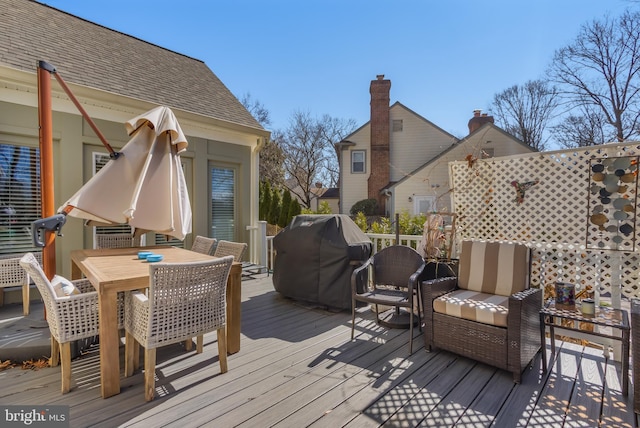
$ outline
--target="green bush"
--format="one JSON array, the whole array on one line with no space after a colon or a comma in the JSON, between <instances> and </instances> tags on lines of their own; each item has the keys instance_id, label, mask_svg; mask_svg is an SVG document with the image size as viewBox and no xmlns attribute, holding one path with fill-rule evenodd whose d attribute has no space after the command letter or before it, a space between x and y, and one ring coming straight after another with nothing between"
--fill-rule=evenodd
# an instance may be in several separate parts
<instances>
[{"instance_id":1,"label":"green bush","mask_svg":"<svg viewBox=\"0 0 640 428\"><path fill-rule=\"evenodd\" d=\"M372 199L367 199L361 200L357 202L352 206L349 213L353 216L357 215L360 212L364 213L365 216L369 216L377 214L378 210L378 205L376 199L370 198Z\"/></svg>"}]
</instances>

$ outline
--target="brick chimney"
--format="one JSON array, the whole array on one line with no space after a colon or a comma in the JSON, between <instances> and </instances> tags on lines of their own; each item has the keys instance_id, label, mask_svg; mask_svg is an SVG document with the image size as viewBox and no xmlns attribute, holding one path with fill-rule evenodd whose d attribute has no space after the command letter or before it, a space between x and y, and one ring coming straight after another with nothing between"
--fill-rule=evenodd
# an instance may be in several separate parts
<instances>
[{"instance_id":1,"label":"brick chimney","mask_svg":"<svg viewBox=\"0 0 640 428\"><path fill-rule=\"evenodd\" d=\"M474 131L478 129L482 126L487 123L494 123L494 119L493 116L488 116L487 113L482 113L480 109L475 109L472 118L468 121L469 134L473 133Z\"/></svg>"},{"instance_id":2,"label":"brick chimney","mask_svg":"<svg viewBox=\"0 0 640 428\"><path fill-rule=\"evenodd\" d=\"M371 110L370 125L371 165L370 175L368 181L368 198L372 198L378 200L379 214L385 213L385 197L379 193L382 189L389 184L390 176L390 114L389 109L391 80L384 80L384 75L376 75L377 79L370 82L370 89L371 99L370 106Z\"/></svg>"}]
</instances>

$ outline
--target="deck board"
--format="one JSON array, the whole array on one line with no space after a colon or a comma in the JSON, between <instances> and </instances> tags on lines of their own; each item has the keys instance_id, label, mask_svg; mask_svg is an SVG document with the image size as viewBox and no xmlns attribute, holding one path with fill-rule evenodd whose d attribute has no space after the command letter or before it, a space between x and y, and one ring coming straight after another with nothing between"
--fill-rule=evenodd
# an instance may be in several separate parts
<instances>
[{"instance_id":1,"label":"deck board","mask_svg":"<svg viewBox=\"0 0 640 428\"><path fill-rule=\"evenodd\" d=\"M408 330L389 330L377 325L371 312L360 309L357 319L356 340L350 341L351 315L348 311L332 312L287 299L275 292L270 277L265 274L243 282L241 351L228 357L229 371L220 375L215 333L206 335L204 353L187 352L181 345L166 346L158 351L156 399L148 404L144 399L143 374L139 371L129 378L121 378L121 394L107 399L100 398L99 361L98 348L94 347L72 363L72 389L69 394L60 395L60 367L29 371L11 369L0 372L0 401L4 404L43 404L70 405L71 427L189 427L193 426L328 427L501 426L510 427L573 426L603 426L638 427L632 408L633 386L628 397L621 396L620 364L605 357L600 350L557 340L558 351L548 373L541 373L541 359L538 355L524 373L520 384L514 384L511 374L441 350L426 351L422 346L422 337L416 328L413 355L408 353Z\"/></svg>"}]
</instances>

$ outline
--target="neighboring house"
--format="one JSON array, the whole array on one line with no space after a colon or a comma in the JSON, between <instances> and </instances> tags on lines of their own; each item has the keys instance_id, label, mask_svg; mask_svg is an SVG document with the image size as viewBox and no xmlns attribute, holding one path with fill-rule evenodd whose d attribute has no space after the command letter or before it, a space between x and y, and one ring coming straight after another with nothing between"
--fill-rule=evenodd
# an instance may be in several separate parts
<instances>
[{"instance_id":1,"label":"neighboring house","mask_svg":"<svg viewBox=\"0 0 640 428\"><path fill-rule=\"evenodd\" d=\"M40 214L37 189L39 132L38 123L36 64L40 59L54 66L110 143L117 150L129 140L124 127L125 121L159 105L165 105L173 110L189 142L189 147L182 159L193 211L192 234L185 239L184 246L190 248L193 236L201 235L252 243L246 226L256 226L258 219L258 152L270 134L250 114L204 62L93 23L37 2L26 0L0 0L0 177L0 205L3 216L0 220L0 246L4 250L26 251L31 247L30 238L24 229ZM56 209L89 179L99 165L107 160L102 144L52 76L55 203ZM69 273L69 250L92 247L92 229L83 227L81 220L69 219L63 230L64 236L56 239L57 271ZM162 242L162 237L149 234L146 243Z\"/></svg>"},{"instance_id":2,"label":"neighboring house","mask_svg":"<svg viewBox=\"0 0 640 428\"><path fill-rule=\"evenodd\" d=\"M398 102L390 106L390 92L391 82L379 74L371 83L371 119L338 144L340 155L340 213L349 214L352 206L361 199L377 199L381 214L392 216L404 211L414 214L436 211L447 211L451 209L448 165L450 161L509 155L532 152L532 148L493 124L493 118L476 110L469 123L469 135L460 140Z\"/></svg>"},{"instance_id":3,"label":"neighboring house","mask_svg":"<svg viewBox=\"0 0 640 428\"><path fill-rule=\"evenodd\" d=\"M311 201L311 209L315 211L319 211L321 203L326 203L333 214L339 214L339 188L318 188L320 189L315 189L316 191Z\"/></svg>"}]
</instances>

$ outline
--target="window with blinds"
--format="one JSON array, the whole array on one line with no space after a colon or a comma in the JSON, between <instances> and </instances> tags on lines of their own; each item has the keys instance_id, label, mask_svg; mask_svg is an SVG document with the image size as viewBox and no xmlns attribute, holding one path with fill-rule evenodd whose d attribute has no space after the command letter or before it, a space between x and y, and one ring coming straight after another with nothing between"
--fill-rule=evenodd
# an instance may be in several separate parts
<instances>
[{"instance_id":1,"label":"window with blinds","mask_svg":"<svg viewBox=\"0 0 640 428\"><path fill-rule=\"evenodd\" d=\"M41 250L33 246L30 229L32 222L41 217L40 170L39 148L0 143L0 254L22 253Z\"/></svg>"},{"instance_id":2,"label":"window with blinds","mask_svg":"<svg viewBox=\"0 0 640 428\"><path fill-rule=\"evenodd\" d=\"M213 237L219 240L235 241L236 215L236 172L234 168L212 166L210 170L211 184L211 217L212 233Z\"/></svg>"}]
</instances>

